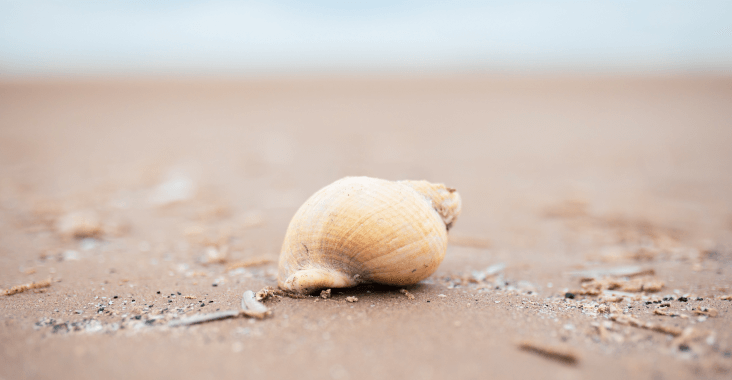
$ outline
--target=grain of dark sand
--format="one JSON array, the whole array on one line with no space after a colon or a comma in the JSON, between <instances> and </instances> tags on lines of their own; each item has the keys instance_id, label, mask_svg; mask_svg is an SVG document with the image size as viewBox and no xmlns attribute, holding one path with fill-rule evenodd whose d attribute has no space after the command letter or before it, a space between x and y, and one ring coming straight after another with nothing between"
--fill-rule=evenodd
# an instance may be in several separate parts
<instances>
[{"instance_id":1,"label":"grain of dark sand","mask_svg":"<svg viewBox=\"0 0 732 380\"><path fill-rule=\"evenodd\" d=\"M729 378L732 368L732 301L720 299L732 291L732 80L728 77L570 77L441 76L437 77L299 78L250 80L150 80L8 81L0 83L0 288L52 279L51 286L0 297L0 378L296 378L300 379L435 378ZM264 320L233 318L187 327L168 327L169 321L199 313L237 309L244 290L276 285L275 263L289 218L309 195L335 180L350 175L443 182L461 192L465 209L451 232L457 238L434 276L406 290L379 287L333 290L331 298L277 298L265 301L274 315ZM615 295L581 295L581 278L612 269L647 271L635 278L617 277L626 290L644 281L662 281L661 291ZM679 336L633 325L628 318L676 329ZM259 264L238 269L230 265L249 260ZM703 315L712 308L718 316Z\"/></svg>"}]
</instances>

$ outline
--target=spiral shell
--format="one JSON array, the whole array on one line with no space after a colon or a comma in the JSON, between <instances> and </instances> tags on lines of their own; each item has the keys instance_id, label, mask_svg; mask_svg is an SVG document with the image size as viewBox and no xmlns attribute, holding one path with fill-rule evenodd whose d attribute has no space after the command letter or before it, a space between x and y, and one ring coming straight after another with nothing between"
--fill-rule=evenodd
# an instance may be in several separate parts
<instances>
[{"instance_id":1,"label":"spiral shell","mask_svg":"<svg viewBox=\"0 0 732 380\"><path fill-rule=\"evenodd\" d=\"M299 293L310 293L320 289L350 287L362 283L377 283L389 285L407 285L416 283L432 274L443 260L447 245L447 233L461 209L461 199L457 192L440 184L434 184L424 181L390 181L366 177L346 177L318 191L301 206L290 222L279 258L278 285L284 290Z\"/></svg>"}]
</instances>

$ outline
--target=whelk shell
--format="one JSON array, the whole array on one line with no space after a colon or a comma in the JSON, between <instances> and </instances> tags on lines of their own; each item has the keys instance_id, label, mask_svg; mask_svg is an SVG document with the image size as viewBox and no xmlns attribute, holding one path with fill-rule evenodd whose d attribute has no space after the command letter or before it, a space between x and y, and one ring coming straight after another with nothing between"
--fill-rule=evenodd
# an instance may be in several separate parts
<instances>
[{"instance_id":1,"label":"whelk shell","mask_svg":"<svg viewBox=\"0 0 732 380\"><path fill-rule=\"evenodd\" d=\"M441 184L433 184L426 181L390 181L366 177L346 177L318 191L301 206L290 222L279 258L278 285L283 290L304 294L321 289L350 287L363 283L375 283L399 286L414 284L432 274L443 260L447 245L447 233L461 210L461 198L456 191Z\"/></svg>"}]
</instances>

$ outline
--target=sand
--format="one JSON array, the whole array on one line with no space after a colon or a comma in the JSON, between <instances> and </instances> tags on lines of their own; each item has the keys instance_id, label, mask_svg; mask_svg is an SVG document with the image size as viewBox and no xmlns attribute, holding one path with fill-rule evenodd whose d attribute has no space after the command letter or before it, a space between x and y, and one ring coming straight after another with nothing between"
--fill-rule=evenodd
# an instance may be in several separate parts
<instances>
[{"instance_id":1,"label":"sand","mask_svg":"<svg viewBox=\"0 0 732 380\"><path fill-rule=\"evenodd\" d=\"M395 77L319 77L275 79L71 80L8 81L0 83L0 289L24 290L0 297L0 378L296 378L301 379L430 378L729 378L732 368L732 133L732 78L707 76L509 76L477 75ZM407 289L372 286L332 290L330 297L268 297L264 302L273 315L261 320L239 316L190 326L175 326L175 321L202 313L239 310L242 292L276 285L276 263L288 221L305 199L323 186L350 174L392 179L425 179L459 189L465 210L455 224L445 260L433 276Z\"/></svg>"}]
</instances>

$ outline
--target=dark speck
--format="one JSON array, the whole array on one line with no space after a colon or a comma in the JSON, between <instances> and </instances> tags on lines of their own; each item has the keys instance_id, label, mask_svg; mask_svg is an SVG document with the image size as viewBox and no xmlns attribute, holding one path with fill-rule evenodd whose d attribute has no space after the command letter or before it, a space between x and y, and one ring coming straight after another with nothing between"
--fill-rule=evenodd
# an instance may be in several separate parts
<instances>
[{"instance_id":1,"label":"dark speck","mask_svg":"<svg viewBox=\"0 0 732 380\"><path fill-rule=\"evenodd\" d=\"M428 303L430 303L430 300L425 301Z\"/></svg>"},{"instance_id":2,"label":"dark speck","mask_svg":"<svg viewBox=\"0 0 732 380\"><path fill-rule=\"evenodd\" d=\"M688 298L686 297L679 297L678 300L680 302L687 302L688 300Z\"/></svg>"},{"instance_id":3,"label":"dark speck","mask_svg":"<svg viewBox=\"0 0 732 380\"><path fill-rule=\"evenodd\" d=\"M116 295L112 298L116 299L119 297Z\"/></svg>"},{"instance_id":4,"label":"dark speck","mask_svg":"<svg viewBox=\"0 0 732 380\"><path fill-rule=\"evenodd\" d=\"M157 291L157 294L161 294L161 292L159 291Z\"/></svg>"},{"instance_id":5,"label":"dark speck","mask_svg":"<svg viewBox=\"0 0 732 380\"><path fill-rule=\"evenodd\" d=\"M680 345L679 346L679 350L685 352L690 350L690 347L686 344L685 343Z\"/></svg>"},{"instance_id":6,"label":"dark speck","mask_svg":"<svg viewBox=\"0 0 732 380\"><path fill-rule=\"evenodd\" d=\"M182 295L182 293L181 292L177 292L178 295Z\"/></svg>"},{"instance_id":7,"label":"dark speck","mask_svg":"<svg viewBox=\"0 0 732 380\"><path fill-rule=\"evenodd\" d=\"M215 301L210 300L212 301L209 301L209 303L213 303Z\"/></svg>"},{"instance_id":8,"label":"dark speck","mask_svg":"<svg viewBox=\"0 0 732 380\"><path fill-rule=\"evenodd\" d=\"M171 303L174 301L170 300L167 302Z\"/></svg>"},{"instance_id":9,"label":"dark speck","mask_svg":"<svg viewBox=\"0 0 732 380\"><path fill-rule=\"evenodd\" d=\"M572 292L568 292L566 293L565 294L565 298L572 299L576 298L575 297L575 294L571 293Z\"/></svg>"},{"instance_id":10,"label":"dark speck","mask_svg":"<svg viewBox=\"0 0 732 380\"><path fill-rule=\"evenodd\" d=\"M696 300L699 301L703 301L703 298L701 297L697 297Z\"/></svg>"},{"instance_id":11,"label":"dark speck","mask_svg":"<svg viewBox=\"0 0 732 380\"><path fill-rule=\"evenodd\" d=\"M212 284L213 287L217 287L219 285L215 283Z\"/></svg>"}]
</instances>

